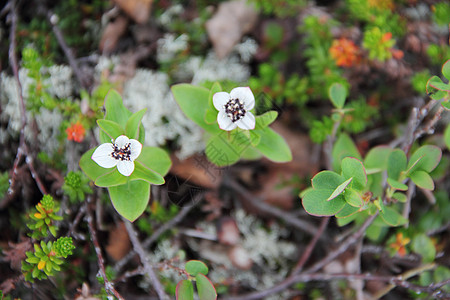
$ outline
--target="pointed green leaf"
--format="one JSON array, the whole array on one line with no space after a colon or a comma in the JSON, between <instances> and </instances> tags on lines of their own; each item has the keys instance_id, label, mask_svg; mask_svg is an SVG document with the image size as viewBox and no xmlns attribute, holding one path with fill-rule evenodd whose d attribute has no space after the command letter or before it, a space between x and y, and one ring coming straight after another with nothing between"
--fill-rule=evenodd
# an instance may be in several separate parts
<instances>
[{"instance_id":1,"label":"pointed green leaf","mask_svg":"<svg viewBox=\"0 0 450 300\"><path fill-rule=\"evenodd\" d=\"M373 148L367 153L367 154L364 160L364 164L367 174L372 174L380 172L383 170L387 169L388 159L389 156L393 149L386 146L378 146Z\"/></svg>"},{"instance_id":2,"label":"pointed green leaf","mask_svg":"<svg viewBox=\"0 0 450 300\"><path fill-rule=\"evenodd\" d=\"M346 204L342 210L338 212L335 216L337 218L346 218L354 215L359 212L359 208ZM342 226L341 224L340 226Z\"/></svg>"},{"instance_id":3,"label":"pointed green leaf","mask_svg":"<svg viewBox=\"0 0 450 300\"><path fill-rule=\"evenodd\" d=\"M90 180L94 181L99 177L107 173L111 172L112 168L107 169L101 167L90 158L95 150L96 149L90 149L90 150L83 154L81 158L79 163L80 167Z\"/></svg>"},{"instance_id":4,"label":"pointed green leaf","mask_svg":"<svg viewBox=\"0 0 450 300\"><path fill-rule=\"evenodd\" d=\"M327 200L328 201L332 200L333 199L342 193L353 179L352 177L350 178L338 186L333 192Z\"/></svg>"},{"instance_id":5,"label":"pointed green leaf","mask_svg":"<svg viewBox=\"0 0 450 300\"><path fill-rule=\"evenodd\" d=\"M348 178L353 178L352 188L356 189L360 191L364 189L367 184L367 177L364 166L361 161L355 158L351 157L347 157L342 160L341 166L342 172L342 176L347 179Z\"/></svg>"},{"instance_id":6,"label":"pointed green leaf","mask_svg":"<svg viewBox=\"0 0 450 300\"><path fill-rule=\"evenodd\" d=\"M165 150L161 149L162 148L145 146L142 149L140 156L135 160L141 163L145 167L154 171L164 177L168 172L171 166L171 161L170 157Z\"/></svg>"},{"instance_id":7,"label":"pointed green leaf","mask_svg":"<svg viewBox=\"0 0 450 300\"><path fill-rule=\"evenodd\" d=\"M270 160L277 162L287 162L292 160L292 154L290 149L284 138L277 133L269 127L265 127L264 129L256 131L259 133L260 131L260 141L256 148L265 156Z\"/></svg>"},{"instance_id":8,"label":"pointed green leaf","mask_svg":"<svg viewBox=\"0 0 450 300\"><path fill-rule=\"evenodd\" d=\"M431 86L436 89L442 91L446 91L446 92L450 91L450 85L448 84L446 84L442 82L437 82L438 81L434 82L431 82L430 85Z\"/></svg>"},{"instance_id":9,"label":"pointed green leaf","mask_svg":"<svg viewBox=\"0 0 450 300\"><path fill-rule=\"evenodd\" d=\"M442 83L442 81L438 76L434 76L430 78L427 83L426 88L427 93L432 99L439 100L443 98L447 95L447 92L439 90L432 85L435 85L437 83Z\"/></svg>"},{"instance_id":10,"label":"pointed green leaf","mask_svg":"<svg viewBox=\"0 0 450 300\"><path fill-rule=\"evenodd\" d=\"M122 96L115 90L111 90L107 95L104 104L106 112L105 119L108 120L113 121L119 124L123 128L125 128L127 120L132 114L123 104Z\"/></svg>"},{"instance_id":11,"label":"pointed green leaf","mask_svg":"<svg viewBox=\"0 0 450 300\"><path fill-rule=\"evenodd\" d=\"M125 133L123 128L117 123L113 121L102 119L97 120L97 122L99 126L108 137L110 139L106 142L111 142L111 140L114 140L121 135Z\"/></svg>"},{"instance_id":12,"label":"pointed green leaf","mask_svg":"<svg viewBox=\"0 0 450 300\"><path fill-rule=\"evenodd\" d=\"M261 115L255 117L255 129L262 129L266 127L275 121L278 115L278 112L276 111L269 111Z\"/></svg>"},{"instance_id":13,"label":"pointed green leaf","mask_svg":"<svg viewBox=\"0 0 450 300\"><path fill-rule=\"evenodd\" d=\"M337 83L333 83L329 89L329 96L331 101L336 108L341 109L344 107L345 102L347 95L347 91L345 87L341 84Z\"/></svg>"},{"instance_id":14,"label":"pointed green leaf","mask_svg":"<svg viewBox=\"0 0 450 300\"><path fill-rule=\"evenodd\" d=\"M407 185L400 182L391 178L387 178L387 183L393 188L397 190L405 191L408 190L408 186Z\"/></svg>"},{"instance_id":15,"label":"pointed green leaf","mask_svg":"<svg viewBox=\"0 0 450 300\"><path fill-rule=\"evenodd\" d=\"M442 152L440 148L436 146L432 145L424 145L416 150L410 159L408 166L409 172L413 172L416 170L422 170L428 172L428 173L434 170L440 161L442 156ZM412 167L413 164L415 164L413 168Z\"/></svg>"},{"instance_id":16,"label":"pointed green leaf","mask_svg":"<svg viewBox=\"0 0 450 300\"><path fill-rule=\"evenodd\" d=\"M205 123L210 124L215 124L217 123L218 111L214 108L208 108L205 113L205 118L204 116Z\"/></svg>"},{"instance_id":17,"label":"pointed green leaf","mask_svg":"<svg viewBox=\"0 0 450 300\"><path fill-rule=\"evenodd\" d=\"M194 298L194 292L192 282L188 280L182 280L177 284L176 289L176 299L179 300L193 300Z\"/></svg>"},{"instance_id":18,"label":"pointed green leaf","mask_svg":"<svg viewBox=\"0 0 450 300\"><path fill-rule=\"evenodd\" d=\"M131 115L129 119L127 120L125 128L125 134L128 138L133 139L139 140L140 144L141 143L145 142L140 140L139 139L139 130L143 116L144 116L147 110L146 108L145 108Z\"/></svg>"},{"instance_id":19,"label":"pointed green leaf","mask_svg":"<svg viewBox=\"0 0 450 300\"><path fill-rule=\"evenodd\" d=\"M250 146L250 142L246 136L239 132L235 131L231 137L232 132L222 132L218 134L214 135L207 141L205 151L207 157L209 161L220 167L225 166L231 165L235 163L239 160L242 153Z\"/></svg>"},{"instance_id":20,"label":"pointed green leaf","mask_svg":"<svg viewBox=\"0 0 450 300\"><path fill-rule=\"evenodd\" d=\"M98 186L101 187L107 187L120 185L124 184L130 179L120 173L117 169L117 167L112 167L114 168L107 169L111 171L101 176L97 177L97 178L94 183Z\"/></svg>"},{"instance_id":21,"label":"pointed green leaf","mask_svg":"<svg viewBox=\"0 0 450 300\"><path fill-rule=\"evenodd\" d=\"M426 172L424 171L418 170L414 172L409 176L414 183L419 187L423 189L432 190L434 190L434 182L430 175Z\"/></svg>"},{"instance_id":22,"label":"pointed green leaf","mask_svg":"<svg viewBox=\"0 0 450 300\"><path fill-rule=\"evenodd\" d=\"M138 218L144 211L148 203L150 196L150 183L142 180L137 180L135 181L130 181L126 184L117 186L109 187L108 189L111 200L114 207L119 214L128 220L132 222Z\"/></svg>"},{"instance_id":23,"label":"pointed green leaf","mask_svg":"<svg viewBox=\"0 0 450 300\"><path fill-rule=\"evenodd\" d=\"M204 262L197 260L191 260L187 262L186 261L185 269L190 275L195 276L200 273L204 275L207 275L208 273L208 268Z\"/></svg>"},{"instance_id":24,"label":"pointed green leaf","mask_svg":"<svg viewBox=\"0 0 450 300\"><path fill-rule=\"evenodd\" d=\"M337 196L337 197L330 201L327 200L334 190L310 190L304 194L302 200L302 204L306 212L312 215L317 216L331 216L337 214L346 204L346 203L342 195Z\"/></svg>"},{"instance_id":25,"label":"pointed green leaf","mask_svg":"<svg viewBox=\"0 0 450 300\"><path fill-rule=\"evenodd\" d=\"M214 286L208 278L204 275L200 273L195 276L196 278L196 285L198 293L199 299L202 300L213 300L217 299L217 293L214 287Z\"/></svg>"},{"instance_id":26,"label":"pointed green leaf","mask_svg":"<svg viewBox=\"0 0 450 300\"><path fill-rule=\"evenodd\" d=\"M144 180L152 184L159 185L164 184L165 182L164 178L158 173L153 170L146 168L143 164L138 161L136 161L135 166L135 168L133 172L130 176L130 180Z\"/></svg>"},{"instance_id":27,"label":"pointed green leaf","mask_svg":"<svg viewBox=\"0 0 450 300\"><path fill-rule=\"evenodd\" d=\"M348 157L353 157L361 161L361 156L356 146L352 140L349 136L345 134L341 134L338 138L335 143L332 152L333 164L333 170L337 172L341 172L341 162L343 158Z\"/></svg>"},{"instance_id":28,"label":"pointed green leaf","mask_svg":"<svg viewBox=\"0 0 450 300\"><path fill-rule=\"evenodd\" d=\"M394 227L403 225L407 223L407 220L394 209L388 206L384 207L383 211L380 211L380 216L386 224L387 224Z\"/></svg>"},{"instance_id":29,"label":"pointed green leaf","mask_svg":"<svg viewBox=\"0 0 450 300\"><path fill-rule=\"evenodd\" d=\"M397 181L400 177L402 171L406 170L407 163L407 159L405 153L400 149L394 149L389 156L387 169L388 177Z\"/></svg>"}]
</instances>

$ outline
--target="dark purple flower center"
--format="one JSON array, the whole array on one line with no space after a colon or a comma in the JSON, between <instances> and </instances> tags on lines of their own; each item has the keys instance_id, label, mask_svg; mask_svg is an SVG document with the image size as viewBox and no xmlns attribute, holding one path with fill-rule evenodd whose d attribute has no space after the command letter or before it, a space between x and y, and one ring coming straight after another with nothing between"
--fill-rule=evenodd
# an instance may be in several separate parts
<instances>
[{"instance_id":1,"label":"dark purple flower center","mask_svg":"<svg viewBox=\"0 0 450 300\"><path fill-rule=\"evenodd\" d=\"M246 112L246 111L244 107L244 103L240 100L236 98L237 99L230 99L224 106L225 112L229 118L230 118L233 123L241 119L245 116Z\"/></svg>"},{"instance_id":2,"label":"dark purple flower center","mask_svg":"<svg viewBox=\"0 0 450 300\"><path fill-rule=\"evenodd\" d=\"M114 159L124 161L124 160L129 161L131 160L131 156L130 143L129 143L124 146L125 147L120 148L116 145L114 143L114 149L111 155Z\"/></svg>"}]
</instances>

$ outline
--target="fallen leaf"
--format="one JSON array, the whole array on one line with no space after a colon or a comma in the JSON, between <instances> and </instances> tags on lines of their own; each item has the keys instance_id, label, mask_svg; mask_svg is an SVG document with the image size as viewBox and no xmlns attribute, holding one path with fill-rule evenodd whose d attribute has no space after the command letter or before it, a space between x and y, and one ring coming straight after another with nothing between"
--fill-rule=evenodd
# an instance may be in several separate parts
<instances>
[{"instance_id":1,"label":"fallen leaf","mask_svg":"<svg viewBox=\"0 0 450 300\"><path fill-rule=\"evenodd\" d=\"M110 231L109 239L106 248L106 252L116 261L117 261L124 257L130 250L131 246L127 230L123 222L120 222L114 229Z\"/></svg>"},{"instance_id":2,"label":"fallen leaf","mask_svg":"<svg viewBox=\"0 0 450 300\"><path fill-rule=\"evenodd\" d=\"M221 3L215 15L211 19L206 22L206 27L209 38L213 45L216 54L219 59L226 57L231 52L233 48L241 39L244 35L252 30L256 24L258 16L257 12L251 4L246 1L240 0L235 1L230 1Z\"/></svg>"},{"instance_id":3,"label":"fallen leaf","mask_svg":"<svg viewBox=\"0 0 450 300\"><path fill-rule=\"evenodd\" d=\"M137 23L141 24L147 22L150 16L151 7L153 0L114 0L115 3L131 18Z\"/></svg>"},{"instance_id":4,"label":"fallen leaf","mask_svg":"<svg viewBox=\"0 0 450 300\"><path fill-rule=\"evenodd\" d=\"M10 265L13 270L21 270L21 263L26 257L26 252L31 250L32 249L32 245L30 240L31 239L22 237L21 240L23 241L17 244L10 242L8 244L10 248L9 250L3 250L4 258L5 260L10 262Z\"/></svg>"},{"instance_id":5,"label":"fallen leaf","mask_svg":"<svg viewBox=\"0 0 450 300\"><path fill-rule=\"evenodd\" d=\"M181 161L174 155L171 157L172 161L172 167L170 171L172 173L199 186L206 188L217 188L220 184L222 175L221 173L221 169L208 161L204 155L197 154L186 159Z\"/></svg>"},{"instance_id":6,"label":"fallen leaf","mask_svg":"<svg viewBox=\"0 0 450 300\"><path fill-rule=\"evenodd\" d=\"M113 52L116 48L118 42L120 38L125 32L128 25L128 19L123 16L119 16L112 22L108 23L102 34L102 36L99 45L99 49L102 54L107 55Z\"/></svg>"}]
</instances>

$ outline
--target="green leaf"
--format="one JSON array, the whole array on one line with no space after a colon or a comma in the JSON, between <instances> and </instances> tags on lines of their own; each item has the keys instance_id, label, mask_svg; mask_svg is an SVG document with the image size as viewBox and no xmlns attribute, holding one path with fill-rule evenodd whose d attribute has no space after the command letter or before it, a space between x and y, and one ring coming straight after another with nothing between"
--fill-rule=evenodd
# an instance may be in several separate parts
<instances>
[{"instance_id":1,"label":"green leaf","mask_svg":"<svg viewBox=\"0 0 450 300\"><path fill-rule=\"evenodd\" d=\"M205 116L206 112L209 107L208 99L209 97L209 90L205 88L192 85L188 84L178 84L171 87L172 92L176 101L185 115L193 121L198 125L207 131L212 133L216 133L222 131L217 124L209 124L205 122Z\"/></svg>"},{"instance_id":2,"label":"green leaf","mask_svg":"<svg viewBox=\"0 0 450 300\"><path fill-rule=\"evenodd\" d=\"M154 171L164 177L168 172L171 166L171 161L170 157L165 150L161 149L162 148L154 147L144 146L139 157L135 160L140 163L145 167Z\"/></svg>"},{"instance_id":3,"label":"green leaf","mask_svg":"<svg viewBox=\"0 0 450 300\"><path fill-rule=\"evenodd\" d=\"M429 190L434 190L434 182L430 175L426 172L424 171L418 170L414 172L409 176L411 179L418 187Z\"/></svg>"},{"instance_id":4,"label":"green leaf","mask_svg":"<svg viewBox=\"0 0 450 300\"><path fill-rule=\"evenodd\" d=\"M316 190L312 189L314 190L310 190L304 194L302 200L302 204L306 212L312 215L317 216L331 216L337 214L346 204L344 198L341 194L329 202L327 200L334 190Z\"/></svg>"},{"instance_id":5,"label":"green leaf","mask_svg":"<svg viewBox=\"0 0 450 300\"><path fill-rule=\"evenodd\" d=\"M381 212L380 210L380 216L384 222L390 226L396 227L397 226L403 225L407 223L407 220L394 209L386 206Z\"/></svg>"},{"instance_id":6,"label":"green leaf","mask_svg":"<svg viewBox=\"0 0 450 300\"><path fill-rule=\"evenodd\" d=\"M439 163L441 159L442 155L441 149L439 147L432 145L424 145L416 150L411 157L409 162L408 167L410 173L416 170L421 170L425 171L429 173L434 170Z\"/></svg>"},{"instance_id":7,"label":"green leaf","mask_svg":"<svg viewBox=\"0 0 450 300\"><path fill-rule=\"evenodd\" d=\"M313 177L311 181L312 183L312 187L315 189L328 189L332 191L332 192L340 185L345 181L344 177L332 171L326 170L320 172Z\"/></svg>"},{"instance_id":8,"label":"green leaf","mask_svg":"<svg viewBox=\"0 0 450 300\"><path fill-rule=\"evenodd\" d=\"M343 183L338 186L333 192L327 200L328 201L329 201L333 199L342 193L349 184L353 179L352 177L351 177Z\"/></svg>"},{"instance_id":9,"label":"green leaf","mask_svg":"<svg viewBox=\"0 0 450 300\"><path fill-rule=\"evenodd\" d=\"M132 114L123 104L122 96L115 90L110 90L106 97L104 104L106 111L105 119L111 121L118 123L122 128L126 128L126 123L128 119Z\"/></svg>"},{"instance_id":10,"label":"green leaf","mask_svg":"<svg viewBox=\"0 0 450 300\"><path fill-rule=\"evenodd\" d=\"M329 89L329 96L331 100L331 101L336 108L341 109L344 107L346 96L347 98L347 91L345 87L341 84L337 83L333 83Z\"/></svg>"},{"instance_id":11,"label":"green leaf","mask_svg":"<svg viewBox=\"0 0 450 300\"><path fill-rule=\"evenodd\" d=\"M342 160L341 166L342 170L342 176L347 179L348 178L353 178L352 187L360 191L364 189L367 184L367 177L364 166L361 161L352 157L347 157Z\"/></svg>"},{"instance_id":12,"label":"green leaf","mask_svg":"<svg viewBox=\"0 0 450 300\"><path fill-rule=\"evenodd\" d=\"M407 185L400 182L396 180L391 178L387 178L387 183L393 188L397 190L405 191L408 190L408 186Z\"/></svg>"},{"instance_id":13,"label":"green leaf","mask_svg":"<svg viewBox=\"0 0 450 300\"><path fill-rule=\"evenodd\" d=\"M347 189L344 194L344 198L348 205L359 208L363 206L363 201L359 193L356 191L352 189Z\"/></svg>"},{"instance_id":14,"label":"green leaf","mask_svg":"<svg viewBox=\"0 0 450 300\"><path fill-rule=\"evenodd\" d=\"M388 161L387 171L388 177L395 180L399 180L401 173L406 169L407 163L407 158L404 152L400 149L394 149L389 156Z\"/></svg>"},{"instance_id":15,"label":"green leaf","mask_svg":"<svg viewBox=\"0 0 450 300\"><path fill-rule=\"evenodd\" d=\"M209 108L213 109L217 111L214 106L213 102L213 98L214 94L218 93L219 92L223 91L223 90L220 83L216 81L216 83L215 81L209 91L208 101L209 107Z\"/></svg>"},{"instance_id":16,"label":"green leaf","mask_svg":"<svg viewBox=\"0 0 450 300\"><path fill-rule=\"evenodd\" d=\"M139 130L143 116L144 116L147 110L146 108L145 108L131 115L131 117L127 120L125 128L125 134L128 138L132 139L140 140L138 141L143 145L144 141L139 139Z\"/></svg>"},{"instance_id":17,"label":"green leaf","mask_svg":"<svg viewBox=\"0 0 450 300\"><path fill-rule=\"evenodd\" d=\"M133 172L130 176L130 180L144 180L148 182L156 185L160 185L165 183L165 181L163 177L158 173L146 167L141 163L137 161L136 160L135 167L135 168Z\"/></svg>"},{"instance_id":18,"label":"green leaf","mask_svg":"<svg viewBox=\"0 0 450 300\"><path fill-rule=\"evenodd\" d=\"M386 146L378 146L373 148L367 153L367 154L364 160L364 164L367 174L372 174L380 172L386 169L387 169L388 162L388 158L391 152L392 152L392 148L390 148Z\"/></svg>"},{"instance_id":19,"label":"green leaf","mask_svg":"<svg viewBox=\"0 0 450 300\"><path fill-rule=\"evenodd\" d=\"M432 76L428 81L426 85L426 89L427 93L431 98L435 100L439 100L443 98L447 95L447 92L439 90L432 85L435 85L437 83L442 83L442 80L437 76Z\"/></svg>"},{"instance_id":20,"label":"green leaf","mask_svg":"<svg viewBox=\"0 0 450 300\"><path fill-rule=\"evenodd\" d=\"M130 181L126 184L117 186L109 187L108 189L111 200L114 207L119 214L128 220L132 222L138 218L144 211L148 203L150 196L150 185L147 181L141 180L137 180L133 181Z\"/></svg>"},{"instance_id":21,"label":"green leaf","mask_svg":"<svg viewBox=\"0 0 450 300\"><path fill-rule=\"evenodd\" d=\"M204 275L200 273L195 276L196 280L196 285L198 293L199 299L202 300L213 300L217 299L217 293L214 287L214 286L208 278Z\"/></svg>"},{"instance_id":22,"label":"green leaf","mask_svg":"<svg viewBox=\"0 0 450 300\"><path fill-rule=\"evenodd\" d=\"M339 219L347 218L354 215L359 212L359 207L356 207L346 204L343 209L336 214L335 217Z\"/></svg>"},{"instance_id":23,"label":"green leaf","mask_svg":"<svg viewBox=\"0 0 450 300\"><path fill-rule=\"evenodd\" d=\"M260 134L261 138L259 143L256 147L260 152L270 160L277 162L287 162L292 160L292 154L290 149L284 138L277 133L269 127L265 127L264 129L256 131Z\"/></svg>"},{"instance_id":24,"label":"green leaf","mask_svg":"<svg viewBox=\"0 0 450 300\"><path fill-rule=\"evenodd\" d=\"M449 81L450 79L450 60L448 60L443 64L442 69L442 73Z\"/></svg>"},{"instance_id":25,"label":"green leaf","mask_svg":"<svg viewBox=\"0 0 450 300\"><path fill-rule=\"evenodd\" d=\"M193 300L194 294L193 286L190 280L182 280L177 284L176 289L176 299L179 300Z\"/></svg>"},{"instance_id":26,"label":"green leaf","mask_svg":"<svg viewBox=\"0 0 450 300\"><path fill-rule=\"evenodd\" d=\"M448 149L450 150L450 123L446 128L444 134L444 141Z\"/></svg>"},{"instance_id":27,"label":"green leaf","mask_svg":"<svg viewBox=\"0 0 450 300\"><path fill-rule=\"evenodd\" d=\"M446 84L442 82L437 82L437 81L435 82L431 82L430 85L431 86L438 90L442 91L446 91L446 92L450 91L450 85L448 84Z\"/></svg>"},{"instance_id":28,"label":"green leaf","mask_svg":"<svg viewBox=\"0 0 450 300\"><path fill-rule=\"evenodd\" d=\"M117 123L113 121L102 119L96 120L98 125L108 137L110 139L107 142L111 143L111 141L124 134L124 129Z\"/></svg>"},{"instance_id":29,"label":"green leaf","mask_svg":"<svg viewBox=\"0 0 450 300\"><path fill-rule=\"evenodd\" d=\"M208 160L220 167L221 166L226 166L231 165L237 162L240 158L242 153L250 146L250 142L247 137L240 132L236 131L234 133L222 131L218 134L214 135L207 141L205 151Z\"/></svg>"},{"instance_id":30,"label":"green leaf","mask_svg":"<svg viewBox=\"0 0 450 300\"><path fill-rule=\"evenodd\" d=\"M94 181L99 177L107 173L111 172L112 168L105 168L101 167L90 158L95 150L96 149L91 149L82 155L82 156L79 163L80 167L87 176L87 177L93 181Z\"/></svg>"},{"instance_id":31,"label":"green leaf","mask_svg":"<svg viewBox=\"0 0 450 300\"><path fill-rule=\"evenodd\" d=\"M263 129L269 125L274 122L278 115L278 112L276 111L269 111L261 115L255 117L255 129Z\"/></svg>"},{"instance_id":32,"label":"green leaf","mask_svg":"<svg viewBox=\"0 0 450 300\"><path fill-rule=\"evenodd\" d=\"M393 198L397 200L402 203L405 203L407 199L406 195L404 194L405 193L395 192L392 197Z\"/></svg>"},{"instance_id":33,"label":"green leaf","mask_svg":"<svg viewBox=\"0 0 450 300\"><path fill-rule=\"evenodd\" d=\"M422 256L423 262L427 263L432 262L434 261L436 254L436 250L434 245L432 241L426 234L422 233L417 235L412 239L411 246L412 250Z\"/></svg>"},{"instance_id":34,"label":"green leaf","mask_svg":"<svg viewBox=\"0 0 450 300\"><path fill-rule=\"evenodd\" d=\"M207 275L208 273L208 268L204 262L197 260L191 260L187 262L185 266L185 269L190 275L195 276L200 273L204 275Z\"/></svg>"},{"instance_id":35,"label":"green leaf","mask_svg":"<svg viewBox=\"0 0 450 300\"><path fill-rule=\"evenodd\" d=\"M441 102L441 105L448 110L450 110L450 101L446 100L448 101L445 101Z\"/></svg>"},{"instance_id":36,"label":"green leaf","mask_svg":"<svg viewBox=\"0 0 450 300\"><path fill-rule=\"evenodd\" d=\"M341 163L342 159L349 156L361 160L361 156L356 146L350 137L346 134L341 134L336 141L333 148L332 155L333 160L332 164L333 168L336 172L341 172Z\"/></svg>"}]
</instances>

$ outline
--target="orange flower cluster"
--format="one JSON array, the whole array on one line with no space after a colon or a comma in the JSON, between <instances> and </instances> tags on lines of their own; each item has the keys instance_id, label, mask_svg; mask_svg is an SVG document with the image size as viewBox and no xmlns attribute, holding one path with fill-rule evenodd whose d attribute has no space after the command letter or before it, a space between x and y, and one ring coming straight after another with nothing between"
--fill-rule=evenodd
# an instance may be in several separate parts
<instances>
[{"instance_id":1,"label":"orange flower cluster","mask_svg":"<svg viewBox=\"0 0 450 300\"><path fill-rule=\"evenodd\" d=\"M336 61L336 65L342 67L350 67L357 64L361 61L361 55L360 50L358 46L356 46L354 42L350 40L345 38L341 38L333 41L332 45L329 50L332 58Z\"/></svg>"},{"instance_id":2,"label":"orange flower cluster","mask_svg":"<svg viewBox=\"0 0 450 300\"><path fill-rule=\"evenodd\" d=\"M82 142L85 136L85 129L81 123L79 122L77 122L70 125L66 130L67 135L67 139L70 141L72 140L76 142Z\"/></svg>"},{"instance_id":3,"label":"orange flower cluster","mask_svg":"<svg viewBox=\"0 0 450 300\"><path fill-rule=\"evenodd\" d=\"M396 237L396 241L390 244L390 247L395 250L398 254L398 255L402 257L407 254L405 246L410 243L410 238L405 237L404 238L403 233L399 232L401 233L397 233Z\"/></svg>"}]
</instances>

